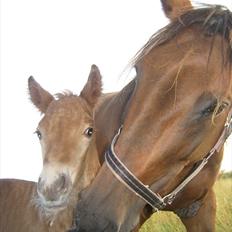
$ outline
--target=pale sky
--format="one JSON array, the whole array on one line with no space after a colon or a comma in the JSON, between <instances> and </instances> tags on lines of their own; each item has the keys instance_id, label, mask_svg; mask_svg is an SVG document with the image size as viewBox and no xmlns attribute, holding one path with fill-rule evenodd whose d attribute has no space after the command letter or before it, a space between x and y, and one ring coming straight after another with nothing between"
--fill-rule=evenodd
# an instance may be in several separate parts
<instances>
[{"instance_id":1,"label":"pale sky","mask_svg":"<svg viewBox=\"0 0 232 232\"><path fill-rule=\"evenodd\" d=\"M37 137L33 134L41 116L28 100L27 87L27 79L31 74L46 89L53 93L68 89L78 93L86 81L91 64L96 63L102 71L105 92L118 90L127 83L126 78L118 78L130 59L149 38L155 32L168 22L163 13L158 0L119 0L115 1L103 0L86 0L82 1L76 0L1 0L0 51L1 64L0 79L0 177L33 180L37 180L42 167L40 146ZM229 141L222 169L232 170L232 137ZM203 1L209 3L218 3L226 5L232 9L232 0Z\"/></svg>"}]
</instances>

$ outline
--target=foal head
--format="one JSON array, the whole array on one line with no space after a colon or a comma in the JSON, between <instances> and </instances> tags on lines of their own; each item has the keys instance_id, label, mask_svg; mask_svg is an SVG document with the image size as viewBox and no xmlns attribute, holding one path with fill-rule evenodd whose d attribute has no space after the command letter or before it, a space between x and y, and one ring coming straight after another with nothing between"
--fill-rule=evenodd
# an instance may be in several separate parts
<instances>
[{"instance_id":1,"label":"foal head","mask_svg":"<svg viewBox=\"0 0 232 232\"><path fill-rule=\"evenodd\" d=\"M78 192L87 186L95 175L99 166L97 153L95 147L94 116L94 107L101 93L101 85L102 87L100 72L96 66L92 66L87 83L81 92L80 97L71 93L63 93L53 96L39 85L32 76L28 81L30 98L32 102L39 110L43 115L43 119L39 122L36 133L41 144L43 159L43 169L39 178L37 186L38 198L37 202L42 209L46 214L52 214L66 207L68 203L75 199L76 202Z\"/></svg>"}]
</instances>

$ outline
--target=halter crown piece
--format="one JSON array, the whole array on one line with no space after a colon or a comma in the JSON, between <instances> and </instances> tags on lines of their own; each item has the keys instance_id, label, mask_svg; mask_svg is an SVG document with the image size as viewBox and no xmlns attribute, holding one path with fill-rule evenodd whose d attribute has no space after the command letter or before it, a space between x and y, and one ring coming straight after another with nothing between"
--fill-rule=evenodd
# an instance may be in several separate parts
<instances>
[{"instance_id":1,"label":"halter crown piece","mask_svg":"<svg viewBox=\"0 0 232 232\"><path fill-rule=\"evenodd\" d=\"M109 149L105 152L105 160L107 165L111 171L119 181L123 183L127 188L133 192L147 203L153 207L157 211L163 209L167 204L171 204L179 192L199 173L208 162L211 157L216 153L220 151L226 140L232 132L232 108L229 113L221 135L214 146L207 154L202 160L198 161L194 170L187 176L185 178L172 192L163 197L158 194L153 192L149 187L150 186L145 185L136 177L130 171L120 160L114 150L114 147L120 134L122 130L123 126L121 126L117 133L114 137L111 144Z\"/></svg>"}]
</instances>

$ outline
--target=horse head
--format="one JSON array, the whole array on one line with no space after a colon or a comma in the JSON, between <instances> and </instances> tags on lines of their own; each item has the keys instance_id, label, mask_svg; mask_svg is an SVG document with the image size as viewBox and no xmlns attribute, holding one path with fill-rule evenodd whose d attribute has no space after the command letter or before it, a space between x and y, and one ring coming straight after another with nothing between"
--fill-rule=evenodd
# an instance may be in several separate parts
<instances>
[{"instance_id":1,"label":"horse head","mask_svg":"<svg viewBox=\"0 0 232 232\"><path fill-rule=\"evenodd\" d=\"M136 79L137 85L124 119L122 131L114 143L114 151L120 160L134 176L146 185L154 192L161 196L165 196L178 186L199 161L214 147L222 132L232 105L232 76L231 72L232 56L231 38L232 24L232 12L220 6L204 6L194 9L190 7L181 14L175 12L170 15L170 3L176 1L162 1L167 16L171 18L171 23L154 35L140 51L132 62L138 72ZM146 203L137 197L128 186L122 184L111 172L105 163L94 180L83 196L77 207L77 218L79 225L78 231L131 231L138 222L140 214ZM188 184L167 209L174 209L178 207L184 207L198 199L204 202L216 179L222 157L222 150L210 160L210 161L197 177ZM213 197L209 205L213 207ZM188 1L181 2L188 5ZM214 230L210 227L210 231Z\"/></svg>"}]
</instances>

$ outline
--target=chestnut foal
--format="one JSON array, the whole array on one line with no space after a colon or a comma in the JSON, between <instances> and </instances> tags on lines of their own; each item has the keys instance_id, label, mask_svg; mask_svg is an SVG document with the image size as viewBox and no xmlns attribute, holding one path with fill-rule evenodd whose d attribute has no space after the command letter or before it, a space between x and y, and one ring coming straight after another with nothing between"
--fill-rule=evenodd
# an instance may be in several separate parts
<instances>
[{"instance_id":1,"label":"chestnut foal","mask_svg":"<svg viewBox=\"0 0 232 232\"><path fill-rule=\"evenodd\" d=\"M53 96L39 85L31 76L28 81L29 93L32 102L39 110L44 115L37 128L36 132L41 143L43 158L43 168L37 184L33 182L20 180L8 179L2 179L0 182L0 232L43 232L47 231L64 232L72 227L74 208L78 199L78 193L89 185L96 173L99 167L98 156L95 145L94 120L94 108L101 93L101 77L97 67L93 65L87 83L81 92L80 97L71 93L61 93Z\"/></svg>"}]
</instances>

